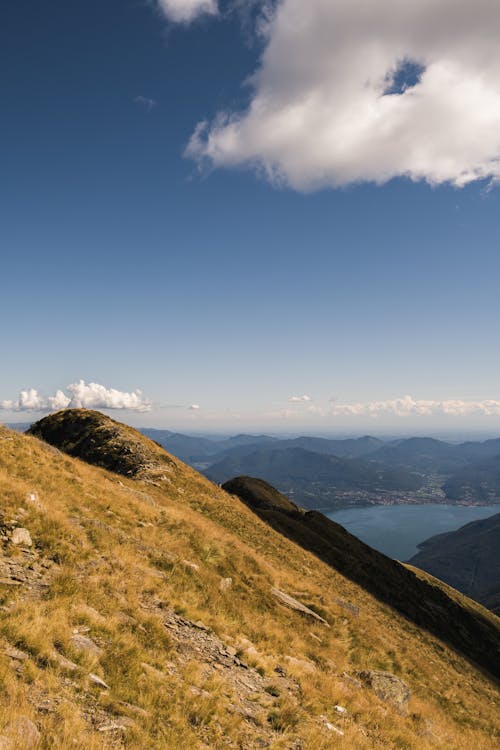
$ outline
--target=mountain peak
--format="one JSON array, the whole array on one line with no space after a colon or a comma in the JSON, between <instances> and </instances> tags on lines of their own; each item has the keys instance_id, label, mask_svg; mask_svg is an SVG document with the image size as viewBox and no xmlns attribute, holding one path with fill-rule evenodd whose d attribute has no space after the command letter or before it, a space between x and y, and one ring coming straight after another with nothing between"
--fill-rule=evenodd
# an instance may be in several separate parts
<instances>
[{"instance_id":1,"label":"mountain peak","mask_svg":"<svg viewBox=\"0 0 500 750\"><path fill-rule=\"evenodd\" d=\"M141 479L160 480L174 469L175 460L154 442L137 431L97 411L82 409L68 409L49 415L32 425L27 433L54 446L72 456L122 475Z\"/></svg>"}]
</instances>

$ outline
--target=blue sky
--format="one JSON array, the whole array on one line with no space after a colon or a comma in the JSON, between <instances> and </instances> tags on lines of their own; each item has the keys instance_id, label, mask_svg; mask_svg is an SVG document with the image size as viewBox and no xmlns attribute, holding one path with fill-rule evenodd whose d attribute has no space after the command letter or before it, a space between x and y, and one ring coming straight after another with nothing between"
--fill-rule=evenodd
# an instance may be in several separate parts
<instances>
[{"instance_id":1,"label":"blue sky","mask_svg":"<svg viewBox=\"0 0 500 750\"><path fill-rule=\"evenodd\" d=\"M366 61L359 75L385 69L398 81L399 94L375 95L385 108L364 130L352 114L374 108L357 98L355 74L339 92L337 71L352 61L339 48L331 61L307 57L317 22L335 31L335 15L323 17L320 0L308 4L308 33L284 39L286 15L297 0L285 0L264 25L261 4L253 3L253 20L245 22L236 5L247 11L250 1L219 6L206 0L166 0L162 3L121 0L40 3L28 0L3 7L0 34L2 54L1 180L0 419L28 421L55 406L80 405L121 409L110 413L128 422L194 431L264 429L317 432L398 430L410 432L480 429L500 432L499 259L498 116L495 85L477 92L471 84L485 65L484 81L500 62L498 52L489 55L486 22L479 56L472 50L464 17L461 79L449 62L454 54L446 35L435 34L436 19L423 17L421 38L406 40L404 18L388 39L384 24L374 29L381 58ZM455 132L456 102L464 85L481 119ZM405 91L396 54L421 61L424 74ZM444 69L453 71L436 105L431 81ZM357 40L360 15L342 19ZM334 0L331 12L345 12L345 0ZM410 121L393 107L414 107ZM291 43L297 44L297 62L288 54Z\"/></svg>"}]
</instances>

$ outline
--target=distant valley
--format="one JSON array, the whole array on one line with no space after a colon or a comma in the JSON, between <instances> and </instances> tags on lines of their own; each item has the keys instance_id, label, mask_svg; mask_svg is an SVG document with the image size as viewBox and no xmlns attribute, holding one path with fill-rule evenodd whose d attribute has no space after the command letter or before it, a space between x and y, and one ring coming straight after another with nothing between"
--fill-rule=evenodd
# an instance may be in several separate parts
<instances>
[{"instance_id":1,"label":"distant valley","mask_svg":"<svg viewBox=\"0 0 500 750\"><path fill-rule=\"evenodd\" d=\"M222 439L190 436L163 430L143 429L142 432L182 460L204 473L207 477L220 484L237 475L258 476L271 483L303 507L329 509L374 504L421 503L500 504L500 438L483 441L472 441L455 444L432 438L418 437L386 441L371 436L343 439L330 439L308 436L286 439L263 435L254 436L243 434Z\"/></svg>"}]
</instances>

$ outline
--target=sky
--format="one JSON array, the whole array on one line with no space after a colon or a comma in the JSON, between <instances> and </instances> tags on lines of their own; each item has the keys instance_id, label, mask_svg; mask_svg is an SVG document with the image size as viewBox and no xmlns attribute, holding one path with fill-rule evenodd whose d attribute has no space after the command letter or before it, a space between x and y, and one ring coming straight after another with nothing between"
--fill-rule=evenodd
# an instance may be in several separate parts
<instances>
[{"instance_id":1,"label":"sky","mask_svg":"<svg viewBox=\"0 0 500 750\"><path fill-rule=\"evenodd\" d=\"M0 191L0 422L31 421L53 410L77 406L99 409L131 424L194 432L271 430L322 434L399 432L416 434L476 430L500 434L500 253L500 52L497 41L500 16L498 0L377 0L113 0L20 0L2 5L0 23Z\"/></svg>"}]
</instances>

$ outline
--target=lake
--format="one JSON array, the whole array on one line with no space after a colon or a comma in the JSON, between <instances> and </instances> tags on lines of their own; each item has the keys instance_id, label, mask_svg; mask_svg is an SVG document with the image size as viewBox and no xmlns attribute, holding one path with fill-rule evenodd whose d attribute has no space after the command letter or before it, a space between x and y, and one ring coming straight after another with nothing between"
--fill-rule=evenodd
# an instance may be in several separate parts
<instances>
[{"instance_id":1,"label":"lake","mask_svg":"<svg viewBox=\"0 0 500 750\"><path fill-rule=\"evenodd\" d=\"M500 512L500 505L475 507L437 504L419 504L413 505L372 506L325 512L326 516L345 527L349 532L376 549L391 557L405 562L418 552L417 544L437 534L455 530L472 521L482 519Z\"/></svg>"}]
</instances>

